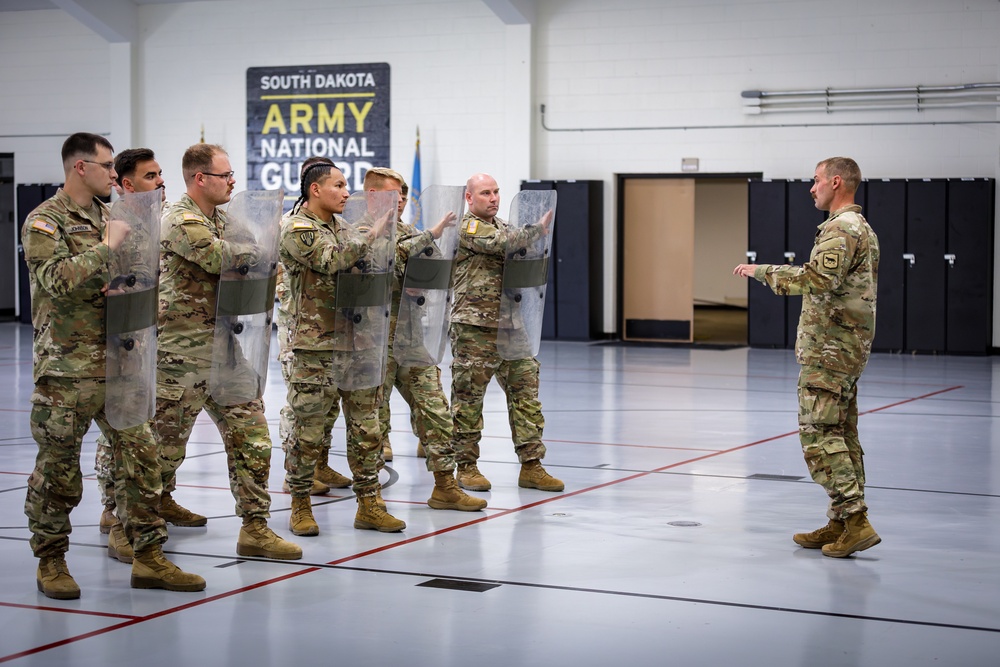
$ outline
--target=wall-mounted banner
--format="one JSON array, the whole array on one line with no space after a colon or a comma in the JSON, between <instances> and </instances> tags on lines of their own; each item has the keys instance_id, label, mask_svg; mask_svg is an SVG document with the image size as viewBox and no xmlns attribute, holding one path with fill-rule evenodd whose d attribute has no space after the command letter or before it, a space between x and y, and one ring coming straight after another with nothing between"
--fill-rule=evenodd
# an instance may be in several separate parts
<instances>
[{"instance_id":1,"label":"wall-mounted banner","mask_svg":"<svg viewBox=\"0 0 1000 667\"><path fill-rule=\"evenodd\" d=\"M360 64L247 68L247 189L268 190L284 188L294 202L300 190L299 176L302 163L311 156L329 157L344 171L351 192L362 190L365 171L373 166L390 164L390 70L388 62Z\"/></svg>"}]
</instances>

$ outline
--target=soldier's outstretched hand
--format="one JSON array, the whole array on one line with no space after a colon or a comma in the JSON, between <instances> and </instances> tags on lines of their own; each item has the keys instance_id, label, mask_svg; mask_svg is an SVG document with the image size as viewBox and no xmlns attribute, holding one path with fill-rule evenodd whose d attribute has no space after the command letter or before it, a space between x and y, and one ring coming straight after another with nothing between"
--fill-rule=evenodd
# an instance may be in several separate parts
<instances>
[{"instance_id":1,"label":"soldier's outstretched hand","mask_svg":"<svg viewBox=\"0 0 1000 667\"><path fill-rule=\"evenodd\" d=\"M748 278L752 278L758 265L754 264L739 264L734 268L733 275Z\"/></svg>"},{"instance_id":2,"label":"soldier's outstretched hand","mask_svg":"<svg viewBox=\"0 0 1000 667\"><path fill-rule=\"evenodd\" d=\"M435 239L439 239L445 229L455 226L457 220L457 216L454 211L448 211L436 225L429 230Z\"/></svg>"},{"instance_id":3,"label":"soldier's outstretched hand","mask_svg":"<svg viewBox=\"0 0 1000 667\"><path fill-rule=\"evenodd\" d=\"M554 212L551 208L543 215L539 223L542 227L543 233L547 235L550 230L550 226L553 218Z\"/></svg>"}]
</instances>

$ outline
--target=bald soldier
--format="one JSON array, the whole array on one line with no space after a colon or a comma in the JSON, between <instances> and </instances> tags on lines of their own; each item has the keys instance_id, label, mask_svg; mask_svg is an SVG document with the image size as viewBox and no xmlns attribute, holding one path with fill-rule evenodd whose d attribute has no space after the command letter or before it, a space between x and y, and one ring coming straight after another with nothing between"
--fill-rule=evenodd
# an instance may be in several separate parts
<instances>
[{"instance_id":1,"label":"bald soldier","mask_svg":"<svg viewBox=\"0 0 1000 667\"><path fill-rule=\"evenodd\" d=\"M564 491L564 482L550 475L540 463L546 452L542 439L544 420L539 399L539 362L533 357L515 360L502 360L497 349L500 301L505 258L510 252L528 246L549 232L551 218L547 216L538 224L515 228L497 216L500 202L499 188L493 176L480 173L468 179L465 196L468 210L459 227L460 241L455 270L453 303L449 335L453 353L451 406L458 482L465 490L488 491L492 484L478 468L483 424L483 406L486 389L494 375L505 393L515 452L521 465L518 481L520 487L556 492Z\"/></svg>"},{"instance_id":2,"label":"bald soldier","mask_svg":"<svg viewBox=\"0 0 1000 667\"><path fill-rule=\"evenodd\" d=\"M796 359L801 366L798 383L799 431L803 454L812 479L824 487L829 497L828 524L812 532L795 534L792 539L803 548L820 548L824 556L843 557L879 544L880 539L866 518L864 455L858 435L857 383L869 359L874 334L879 253L878 239L853 200L862 175L854 159L838 156L821 161L816 168L811 193L817 209L829 212L829 216L819 227L809 261L804 266L739 264L733 274L755 279L769 286L777 295L803 295L795 348Z\"/></svg>"}]
</instances>

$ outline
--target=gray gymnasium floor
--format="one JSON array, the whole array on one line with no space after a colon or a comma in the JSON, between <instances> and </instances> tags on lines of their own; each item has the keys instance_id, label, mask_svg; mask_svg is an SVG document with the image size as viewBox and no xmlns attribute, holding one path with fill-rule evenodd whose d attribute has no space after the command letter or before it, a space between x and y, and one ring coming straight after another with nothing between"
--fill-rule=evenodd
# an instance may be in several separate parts
<instances>
[{"instance_id":1,"label":"gray gymnasium floor","mask_svg":"<svg viewBox=\"0 0 1000 667\"><path fill-rule=\"evenodd\" d=\"M235 558L237 529L219 436L206 417L198 424L180 478L180 503L211 517L207 528L171 528L166 549L184 568L205 575L209 587L201 594L129 589L129 567L107 557L93 468L95 430L84 443L85 497L75 512L69 566L84 591L79 601L53 601L37 593L22 505L35 450L28 426L31 379L30 327L0 323L0 423L7 425L0 440L0 661L18 665L267 665L271 664L418 665L994 665L1000 664L1000 461L1000 358L875 355L861 383L862 439L867 448L869 514L883 544L839 561L795 546L790 534L824 524L825 496L807 477L796 440L795 363L789 351L670 349L544 342L541 354L549 469L567 482L565 494L519 489L502 394L494 383L488 393L482 469L494 484L485 513L433 511L424 504L433 481L415 450L404 403L393 397L395 459L382 475L390 510L409 524L402 535L353 530L354 498L342 490L316 502L321 535L297 540L306 552L301 563ZM272 458L273 526L286 537L289 497L281 492L282 455L279 447ZM285 390L273 363L265 398L274 436ZM337 426L332 464L346 472L342 423Z\"/></svg>"}]
</instances>

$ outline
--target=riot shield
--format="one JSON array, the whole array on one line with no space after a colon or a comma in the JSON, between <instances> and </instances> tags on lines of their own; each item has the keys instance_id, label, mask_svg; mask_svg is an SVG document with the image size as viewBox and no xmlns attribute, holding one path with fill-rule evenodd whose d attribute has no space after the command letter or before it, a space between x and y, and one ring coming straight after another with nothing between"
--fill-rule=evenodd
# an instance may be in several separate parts
<instances>
[{"instance_id":1,"label":"riot shield","mask_svg":"<svg viewBox=\"0 0 1000 667\"><path fill-rule=\"evenodd\" d=\"M259 398L262 394L267 374L277 272L279 223L282 212L283 190L241 192L233 197L227 209L223 232L224 254L217 291L216 323L209 389L214 400L223 405L238 405Z\"/></svg>"},{"instance_id":2,"label":"riot shield","mask_svg":"<svg viewBox=\"0 0 1000 667\"><path fill-rule=\"evenodd\" d=\"M464 187L432 185L422 192L420 198L425 229L431 228L449 213L453 216L456 224L444 229L440 238L431 245L407 259L393 345L393 357L400 366L432 366L441 363L448 339L447 334L451 297L451 277L459 239L457 225L464 212Z\"/></svg>"},{"instance_id":3,"label":"riot shield","mask_svg":"<svg viewBox=\"0 0 1000 667\"><path fill-rule=\"evenodd\" d=\"M152 419L155 410L157 349L156 341L159 259L161 190L125 194L112 205L110 218L126 222L129 231L118 248L109 252L109 282L106 303L106 381L105 412L109 424L117 430L133 427Z\"/></svg>"},{"instance_id":4,"label":"riot shield","mask_svg":"<svg viewBox=\"0 0 1000 667\"><path fill-rule=\"evenodd\" d=\"M511 239L506 250L501 296L497 341L498 352L504 360L517 360L537 356L540 345L550 251L554 228L554 218L556 206L556 194L555 190L543 191L526 190L518 192L511 205L509 222ZM538 224L546 214L552 217L548 234L533 233L528 228Z\"/></svg>"},{"instance_id":5,"label":"riot shield","mask_svg":"<svg viewBox=\"0 0 1000 667\"><path fill-rule=\"evenodd\" d=\"M341 234L366 235L375 230L375 238L369 245L368 253L347 270L339 271L336 278L333 367L333 382L341 390L354 390L375 387L383 383L386 368L391 300L391 284L395 254L395 221L397 214L398 193L394 191L381 192L363 192L352 195L346 204L341 222Z\"/></svg>"}]
</instances>

